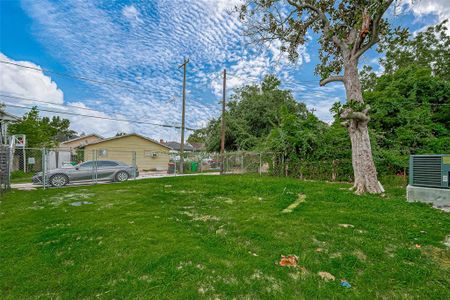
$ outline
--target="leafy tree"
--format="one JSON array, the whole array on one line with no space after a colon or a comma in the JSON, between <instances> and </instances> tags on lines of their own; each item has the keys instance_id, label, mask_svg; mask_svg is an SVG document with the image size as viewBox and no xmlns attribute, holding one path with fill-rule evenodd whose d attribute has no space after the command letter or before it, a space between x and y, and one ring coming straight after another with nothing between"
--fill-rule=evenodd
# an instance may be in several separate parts
<instances>
[{"instance_id":1,"label":"leafy tree","mask_svg":"<svg viewBox=\"0 0 450 300\"><path fill-rule=\"evenodd\" d=\"M25 114L21 120L10 125L9 128L9 132L11 135L16 134L25 134L27 141L27 147L55 147L59 142L76 136L76 132L70 129L70 121L67 119L63 119L53 116L51 119L47 117L40 117L37 107L33 107L29 112Z\"/></svg>"},{"instance_id":2,"label":"leafy tree","mask_svg":"<svg viewBox=\"0 0 450 300\"><path fill-rule=\"evenodd\" d=\"M384 70L383 74L377 75L367 65L362 72L364 91L364 97L372 108L372 121L369 126L378 134L376 141L378 145L377 155L382 159L381 164L391 173L401 172L407 167L409 154L428 153L446 153L450 147L450 105L449 97L450 73L449 69L450 59L449 51L450 43L450 37L447 33L447 21L430 27L414 36L406 33L395 35L381 45L386 51L386 56L379 61Z\"/></svg>"},{"instance_id":3,"label":"leafy tree","mask_svg":"<svg viewBox=\"0 0 450 300\"><path fill-rule=\"evenodd\" d=\"M298 168L301 164L301 160L316 160L315 153L321 147L322 141L322 136L327 129L327 125L312 114L308 113L305 118L301 118L297 115L289 111L286 107L282 107L280 113L280 124L276 127L272 129L265 144L265 148L274 154L275 163L279 166L278 174L283 174L288 166L290 168L289 172L294 175L298 175Z\"/></svg>"},{"instance_id":4,"label":"leafy tree","mask_svg":"<svg viewBox=\"0 0 450 300\"><path fill-rule=\"evenodd\" d=\"M297 48L304 43L309 29L319 35L320 48L319 53L320 63L316 68L316 73L322 77L321 86L337 81L342 82L345 86L348 104L342 110L340 115L348 129L352 146L352 153L354 177L354 187L357 193L369 192L374 193L379 193L383 190L377 179L377 172L373 160L368 128L369 116L369 108L364 103L358 71L358 63L361 56L381 39L385 38L390 31L388 22L382 16L394 0L378 0L374 1L354 0L331 1L327 0L287 0L288 7L281 7L287 2L278 0L248 0L239 9L240 17L247 22L250 35L260 42L270 42L276 40L281 42L281 50L287 52L291 60L295 61L298 57Z\"/></svg>"},{"instance_id":5,"label":"leafy tree","mask_svg":"<svg viewBox=\"0 0 450 300\"><path fill-rule=\"evenodd\" d=\"M189 136L187 140L188 143L206 143L207 136L208 132L206 128L202 128L195 131L191 134Z\"/></svg>"},{"instance_id":6,"label":"leafy tree","mask_svg":"<svg viewBox=\"0 0 450 300\"><path fill-rule=\"evenodd\" d=\"M385 74L376 79L375 86L363 95L372 108L372 121L370 126L381 135L377 142L387 159L392 159L391 166L392 171L399 171L406 167L408 155L428 152L435 153L444 152L450 149L450 118L450 107L449 103L450 87L450 82L432 75L430 69L414 66L401 68L392 74Z\"/></svg>"},{"instance_id":7,"label":"leafy tree","mask_svg":"<svg viewBox=\"0 0 450 300\"><path fill-rule=\"evenodd\" d=\"M226 121L225 144L225 150L247 150L262 147L263 143L273 128L278 126L281 120L281 108L284 107L291 113L298 117L305 118L307 115L306 105L296 102L290 91L280 89L280 82L275 76L269 75L264 78L260 85L246 85L236 90L231 100L227 104L227 110L225 116ZM213 119L206 128L201 131L194 132L194 136L203 135L208 151L218 151L220 148L220 119Z\"/></svg>"},{"instance_id":8,"label":"leafy tree","mask_svg":"<svg viewBox=\"0 0 450 300\"><path fill-rule=\"evenodd\" d=\"M450 35L447 34L448 30L447 25L448 19L436 25L428 27L426 30L420 32L413 36L405 32L398 32L382 42L380 46L386 53L385 57L381 59L380 63L385 69L384 74L392 74L399 69L413 65L417 67L427 68L431 69L433 75L446 80L450 80Z\"/></svg>"}]
</instances>

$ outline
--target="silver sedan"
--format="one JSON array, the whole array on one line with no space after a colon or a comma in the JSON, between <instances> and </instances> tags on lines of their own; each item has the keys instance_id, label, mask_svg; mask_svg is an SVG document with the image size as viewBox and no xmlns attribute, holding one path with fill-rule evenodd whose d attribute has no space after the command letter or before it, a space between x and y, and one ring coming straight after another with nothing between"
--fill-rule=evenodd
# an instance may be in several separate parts
<instances>
[{"instance_id":1,"label":"silver sedan","mask_svg":"<svg viewBox=\"0 0 450 300\"><path fill-rule=\"evenodd\" d=\"M71 182L96 181L113 181L122 182L127 180L132 177L136 177L139 175L138 168L134 166L131 166L119 161L105 160L99 160L97 161L86 161L75 166L55 169L46 172L45 176L46 180L46 184L50 184L51 186L58 187L64 186ZM32 179L34 184L43 184L44 181L43 176L43 172L37 172Z\"/></svg>"}]
</instances>

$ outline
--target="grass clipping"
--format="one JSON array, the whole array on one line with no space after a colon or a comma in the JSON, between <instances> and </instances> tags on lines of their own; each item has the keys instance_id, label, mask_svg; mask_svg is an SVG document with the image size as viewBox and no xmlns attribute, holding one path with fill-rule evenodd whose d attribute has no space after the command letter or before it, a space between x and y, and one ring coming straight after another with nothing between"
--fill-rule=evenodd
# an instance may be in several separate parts
<instances>
[{"instance_id":1,"label":"grass clipping","mask_svg":"<svg viewBox=\"0 0 450 300\"><path fill-rule=\"evenodd\" d=\"M286 208L282 210L282 213L290 213L303 202L305 202L305 200L306 196L303 194L299 194L297 199Z\"/></svg>"}]
</instances>

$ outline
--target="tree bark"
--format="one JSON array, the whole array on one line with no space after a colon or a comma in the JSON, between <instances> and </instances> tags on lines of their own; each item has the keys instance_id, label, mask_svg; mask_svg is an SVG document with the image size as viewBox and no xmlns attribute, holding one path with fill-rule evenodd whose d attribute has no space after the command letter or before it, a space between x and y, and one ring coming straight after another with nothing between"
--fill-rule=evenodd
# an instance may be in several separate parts
<instances>
[{"instance_id":1,"label":"tree bark","mask_svg":"<svg viewBox=\"0 0 450 300\"><path fill-rule=\"evenodd\" d=\"M352 188L358 195L366 192L371 193L383 193L384 189L378 181L376 168L373 160L368 129L368 123L370 119L367 115L367 110L360 112L355 112L350 109L345 109L341 117L347 120L348 131L351 140L352 152L352 163L354 174L354 184ZM357 65L357 61L352 61L344 65L344 83L346 91L347 102L354 101L364 104L362 94Z\"/></svg>"}]
</instances>

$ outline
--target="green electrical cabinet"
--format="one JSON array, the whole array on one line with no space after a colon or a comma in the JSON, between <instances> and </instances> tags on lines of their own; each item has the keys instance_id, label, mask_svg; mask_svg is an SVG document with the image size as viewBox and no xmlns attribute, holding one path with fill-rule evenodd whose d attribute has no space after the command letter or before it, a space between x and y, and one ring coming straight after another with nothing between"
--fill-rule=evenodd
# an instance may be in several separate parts
<instances>
[{"instance_id":1,"label":"green electrical cabinet","mask_svg":"<svg viewBox=\"0 0 450 300\"><path fill-rule=\"evenodd\" d=\"M450 158L450 154L442 154L438 155L411 155L409 165L409 185L415 187L423 187L438 188L449 189Z\"/></svg>"}]
</instances>

